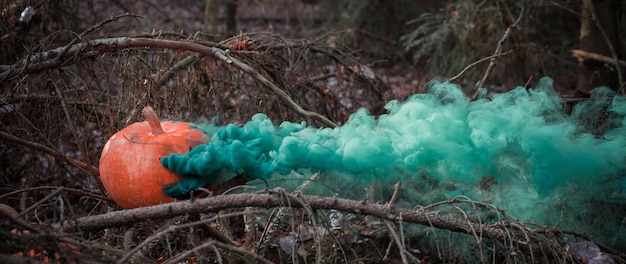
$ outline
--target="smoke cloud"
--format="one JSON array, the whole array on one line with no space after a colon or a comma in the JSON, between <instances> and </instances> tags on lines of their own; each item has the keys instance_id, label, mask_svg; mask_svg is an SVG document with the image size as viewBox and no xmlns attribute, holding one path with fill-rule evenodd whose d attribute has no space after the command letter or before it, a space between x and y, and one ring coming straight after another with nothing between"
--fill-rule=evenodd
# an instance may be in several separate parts
<instances>
[{"instance_id":1,"label":"smoke cloud","mask_svg":"<svg viewBox=\"0 0 626 264\"><path fill-rule=\"evenodd\" d=\"M611 204L624 204L626 182L624 174L626 152L626 99L605 87L594 90L591 100L579 103L569 112L561 98L553 89L551 79L546 77L533 90L519 87L508 92L471 102L456 84L433 82L428 94L417 94L402 102L392 101L386 107L388 114L373 117L365 110L356 111L343 126L332 129L308 127L305 123L284 122L277 126L263 114L258 114L242 127L231 125L219 127L208 125L197 126L213 137L209 143L195 147L190 152L163 157L161 163L169 169L185 176L185 180L165 190L168 195L175 197L188 197L188 192L218 179L222 170L246 174L249 178L267 180L273 176L288 175L294 172L319 172L340 175L337 181L353 181L354 190L361 190L372 183L385 184L401 180L420 182L425 178L443 188L437 192L443 199L463 195L475 200L488 201L523 220L550 224L588 213L592 203Z\"/></svg>"}]
</instances>

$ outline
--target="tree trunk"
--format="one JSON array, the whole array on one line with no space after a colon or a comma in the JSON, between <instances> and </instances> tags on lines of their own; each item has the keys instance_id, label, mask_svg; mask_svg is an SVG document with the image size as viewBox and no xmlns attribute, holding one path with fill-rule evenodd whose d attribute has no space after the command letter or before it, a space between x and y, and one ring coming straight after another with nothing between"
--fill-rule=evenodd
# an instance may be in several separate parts
<instances>
[{"instance_id":1,"label":"tree trunk","mask_svg":"<svg viewBox=\"0 0 626 264\"><path fill-rule=\"evenodd\" d=\"M215 34L218 30L219 24L219 11L220 1L218 0L205 0L204 3L204 24L208 32Z\"/></svg>"},{"instance_id":2,"label":"tree trunk","mask_svg":"<svg viewBox=\"0 0 626 264\"><path fill-rule=\"evenodd\" d=\"M227 30L227 34L233 35L237 34L237 17L236 19L238 5L237 0L227 0L226 7Z\"/></svg>"},{"instance_id":3,"label":"tree trunk","mask_svg":"<svg viewBox=\"0 0 626 264\"><path fill-rule=\"evenodd\" d=\"M619 23L617 15L621 6L618 2L622 0L583 0L580 34L580 50L607 56L613 58L611 50L611 46L615 52L619 52L620 48L617 31ZM618 90L618 76L614 64L606 64L599 61L586 59L580 60L578 77L576 91L584 95L588 95L591 90L599 86L607 86L615 90Z\"/></svg>"}]
</instances>

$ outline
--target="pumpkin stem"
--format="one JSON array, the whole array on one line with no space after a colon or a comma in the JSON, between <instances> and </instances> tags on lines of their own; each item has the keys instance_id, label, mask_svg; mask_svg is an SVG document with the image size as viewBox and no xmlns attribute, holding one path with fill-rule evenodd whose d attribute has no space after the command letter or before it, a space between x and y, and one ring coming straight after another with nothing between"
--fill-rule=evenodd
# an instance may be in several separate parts
<instances>
[{"instance_id":1,"label":"pumpkin stem","mask_svg":"<svg viewBox=\"0 0 626 264\"><path fill-rule=\"evenodd\" d=\"M144 118L145 118L152 130L150 134L153 136L159 135L165 133L165 132L162 128L161 123L157 114L154 109L150 106L147 106L142 109L141 113Z\"/></svg>"}]
</instances>

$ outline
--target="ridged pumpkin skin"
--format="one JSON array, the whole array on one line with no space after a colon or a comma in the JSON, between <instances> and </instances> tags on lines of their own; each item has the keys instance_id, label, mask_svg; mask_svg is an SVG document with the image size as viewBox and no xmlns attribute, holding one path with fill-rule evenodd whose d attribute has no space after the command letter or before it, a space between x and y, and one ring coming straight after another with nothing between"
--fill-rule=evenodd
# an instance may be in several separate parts
<instances>
[{"instance_id":1,"label":"ridged pumpkin skin","mask_svg":"<svg viewBox=\"0 0 626 264\"><path fill-rule=\"evenodd\" d=\"M185 153L195 146L207 142L208 138L205 134L198 130L190 128L191 123L166 121L160 122L157 115L151 107L147 107L141 112L148 121L140 122L132 124L114 134L106 143L101 154L99 168L101 180L110 197L124 209L130 209L145 206L155 205L174 201L174 199L167 196L161 191L164 187L172 185L183 178L179 175L170 171L161 165L159 158L175 153Z\"/></svg>"}]
</instances>

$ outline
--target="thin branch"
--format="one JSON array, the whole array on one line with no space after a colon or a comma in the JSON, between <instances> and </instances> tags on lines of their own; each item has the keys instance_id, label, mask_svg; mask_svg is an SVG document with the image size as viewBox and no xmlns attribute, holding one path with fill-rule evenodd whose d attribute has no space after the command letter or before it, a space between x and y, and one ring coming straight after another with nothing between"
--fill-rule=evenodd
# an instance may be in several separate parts
<instances>
[{"instance_id":1,"label":"thin branch","mask_svg":"<svg viewBox=\"0 0 626 264\"><path fill-rule=\"evenodd\" d=\"M36 102L43 101L47 103L51 103L45 101L56 101L60 100L59 96L55 95L35 94L9 94L11 95L4 98L0 98L0 102L2 105L0 108L5 107L12 104L17 105L26 102ZM106 106L105 104L85 101L65 100L66 105L91 106L98 106L102 107ZM5 108L4 113L12 112L19 107L21 107L21 105L11 109Z\"/></svg>"},{"instance_id":2,"label":"thin branch","mask_svg":"<svg viewBox=\"0 0 626 264\"><path fill-rule=\"evenodd\" d=\"M113 15L106 19L92 26L86 30L79 34L66 45L63 48L63 49L54 60L61 59L71 47L79 41L81 40L88 34L103 27L107 24L113 22L114 22L121 18L126 17L140 18L141 17L133 14L127 13L121 15L113 16Z\"/></svg>"},{"instance_id":3,"label":"thin branch","mask_svg":"<svg viewBox=\"0 0 626 264\"><path fill-rule=\"evenodd\" d=\"M63 191L63 186L59 187L56 190L49 194L45 197L24 210L20 213L20 216L23 216L27 214L38 207L42 204L46 202L57 195L62 191Z\"/></svg>"},{"instance_id":4,"label":"thin branch","mask_svg":"<svg viewBox=\"0 0 626 264\"><path fill-rule=\"evenodd\" d=\"M617 62L615 62L614 58L595 53L577 49L573 49L575 50L571 50L571 54L575 57L582 60L594 60L609 64L613 64L616 63L621 67L626 68L626 61L621 60L617 60Z\"/></svg>"},{"instance_id":5,"label":"thin branch","mask_svg":"<svg viewBox=\"0 0 626 264\"><path fill-rule=\"evenodd\" d=\"M76 127L71 116L70 112L67 107L66 100L63 93L56 83L52 82L51 81L51 86L53 86L60 101L60 105L66 118L65 122L66 122L68 130L70 130L75 142L80 142L80 140L76 132ZM85 152L81 145L79 143L78 146L81 150L82 153L86 153Z\"/></svg>"},{"instance_id":6,"label":"thin branch","mask_svg":"<svg viewBox=\"0 0 626 264\"><path fill-rule=\"evenodd\" d=\"M178 50L184 50L212 56L223 61L247 74L264 85L286 102L288 106L304 117L316 120L331 128L337 127L337 124L325 117L317 113L303 109L284 91L250 66L233 57L225 51L216 47L209 47L194 42L144 38L121 37L117 38L98 39L83 43L79 43L72 45L68 50L63 47L32 55L13 65L0 65L0 80L12 77L22 73L30 73L61 66L68 61L56 60L58 53L63 52L65 58L71 59L74 56L93 56L98 53L102 53L113 52L129 48L158 48Z\"/></svg>"},{"instance_id":7,"label":"thin branch","mask_svg":"<svg viewBox=\"0 0 626 264\"><path fill-rule=\"evenodd\" d=\"M394 185L394 191L391 198L390 199L387 204L387 208L390 209L392 208L397 201L399 197L400 190L401 190L402 183L403 182L399 181Z\"/></svg>"},{"instance_id":8,"label":"thin branch","mask_svg":"<svg viewBox=\"0 0 626 264\"><path fill-rule=\"evenodd\" d=\"M467 66L461 71L456 75L450 78L449 79L448 81L452 82L456 80L462 76L466 71L473 67L474 67L479 64L488 60L489 60L503 56L507 56L513 52L513 50L510 50L503 53L494 54L484 58L478 60L472 63Z\"/></svg>"},{"instance_id":9,"label":"thin branch","mask_svg":"<svg viewBox=\"0 0 626 264\"><path fill-rule=\"evenodd\" d=\"M4 204L0 204L0 219L2 218L7 219L12 222L31 232L36 233L42 233L42 231L32 226L26 222L14 208L8 205Z\"/></svg>"},{"instance_id":10,"label":"thin branch","mask_svg":"<svg viewBox=\"0 0 626 264\"><path fill-rule=\"evenodd\" d=\"M242 215L242 213L235 212L237 213L232 213L225 216L217 216L188 223L175 225L169 225L165 228L156 232L129 251L121 258L116 263L127 263L130 258L140 250L144 248L151 242L160 238L168 234L182 229L186 229L191 227L207 225L210 222L215 221L219 217L230 217L235 216ZM226 238L218 231L214 231L219 233L218 237L216 237L217 241L227 244L234 245L234 243L227 238ZM212 235L216 235L213 232Z\"/></svg>"},{"instance_id":11,"label":"thin branch","mask_svg":"<svg viewBox=\"0 0 626 264\"><path fill-rule=\"evenodd\" d=\"M384 222L391 235L392 238L398 248L402 262L404 264L408 264L408 260L406 256L407 255L405 246L399 235L397 233L395 227L396 225L392 222L388 220L384 220ZM399 226L400 229L403 226Z\"/></svg>"},{"instance_id":12,"label":"thin branch","mask_svg":"<svg viewBox=\"0 0 626 264\"><path fill-rule=\"evenodd\" d=\"M322 122L323 124L332 128L337 127L337 124L323 116L315 112L305 110L294 101L287 93L258 72L250 66L235 58L223 50L213 46L211 49L214 56L220 59L246 73L256 80L262 83L289 105L293 109L299 114L304 117L313 119Z\"/></svg>"},{"instance_id":13,"label":"thin branch","mask_svg":"<svg viewBox=\"0 0 626 264\"><path fill-rule=\"evenodd\" d=\"M275 212L276 213L271 214L270 219L268 220L260 239L255 251L262 255L263 255L266 248L269 242L271 242L274 236L281 224L287 214L291 211L291 207L282 207ZM304 191L311 184L318 180L320 173L315 173L309 178L299 186L295 189L294 193Z\"/></svg>"},{"instance_id":14,"label":"thin branch","mask_svg":"<svg viewBox=\"0 0 626 264\"><path fill-rule=\"evenodd\" d=\"M509 37L513 29L517 27L523 15L525 9L523 6L520 11L519 15L515 22L507 27L503 36L498 42L497 46L493 54L495 55L501 53L502 47L504 43ZM477 90L472 97L472 99L477 99L479 92L478 88L481 88L484 84L496 63L496 57L491 58L487 69L484 74L482 79L476 85Z\"/></svg>"},{"instance_id":15,"label":"thin branch","mask_svg":"<svg viewBox=\"0 0 626 264\"><path fill-rule=\"evenodd\" d=\"M0 196L0 200L25 192L44 190L56 190L60 188L57 186L39 186L37 187L30 187L26 189L22 189L14 191L1 195ZM96 199L105 201L112 202L112 200L105 196L87 191L79 189L71 188L67 187L63 187L63 191L64 191L90 197Z\"/></svg>"},{"instance_id":16,"label":"thin branch","mask_svg":"<svg viewBox=\"0 0 626 264\"><path fill-rule=\"evenodd\" d=\"M581 17L581 13L565 5L560 3L557 1L550 1L550 4L556 6L556 7L564 10L578 17Z\"/></svg>"},{"instance_id":17,"label":"thin branch","mask_svg":"<svg viewBox=\"0 0 626 264\"><path fill-rule=\"evenodd\" d=\"M180 71L197 62L203 56L200 54L193 54L178 62L160 76L152 86L154 88L158 90L167 83L170 79L174 77L177 72ZM125 126L130 124L132 120L144 106L144 103L147 99L149 95L149 92L145 92L142 97L137 103L135 107L130 112L123 120L123 123Z\"/></svg>"},{"instance_id":18,"label":"thin branch","mask_svg":"<svg viewBox=\"0 0 626 264\"><path fill-rule=\"evenodd\" d=\"M625 258L626 256L622 253L597 241L595 241L591 235L576 231L572 230L568 230L560 229L553 227L547 227L543 226L536 229L529 231L535 234L566 234L582 238L589 241L593 241L601 250L620 257L621 258Z\"/></svg>"},{"instance_id":19,"label":"thin branch","mask_svg":"<svg viewBox=\"0 0 626 264\"><path fill-rule=\"evenodd\" d=\"M0 138L19 144L25 146L45 152L57 159L57 160L69 163L77 167L94 174L99 176L99 169L95 166L75 159L67 156L56 150L38 143L26 140L12 135L3 131L0 131Z\"/></svg>"},{"instance_id":20,"label":"thin branch","mask_svg":"<svg viewBox=\"0 0 626 264\"><path fill-rule=\"evenodd\" d=\"M189 257L194 253L207 248L219 247L224 249L230 252L234 252L251 259L255 261L253 263L273 264L274 263L258 255L236 246L224 243L217 241L213 240L203 244L186 251L180 254L174 258L170 259L162 263L166 264L179 263Z\"/></svg>"},{"instance_id":21,"label":"thin branch","mask_svg":"<svg viewBox=\"0 0 626 264\"><path fill-rule=\"evenodd\" d=\"M598 19L593 1L589 1L590 12L592 16L593 21L603 37L610 51L612 58L613 62L612 63L615 67L618 77L618 86L621 86L624 81L620 65L619 64L619 58L615 50L614 46L612 42L609 38L603 26Z\"/></svg>"}]
</instances>

